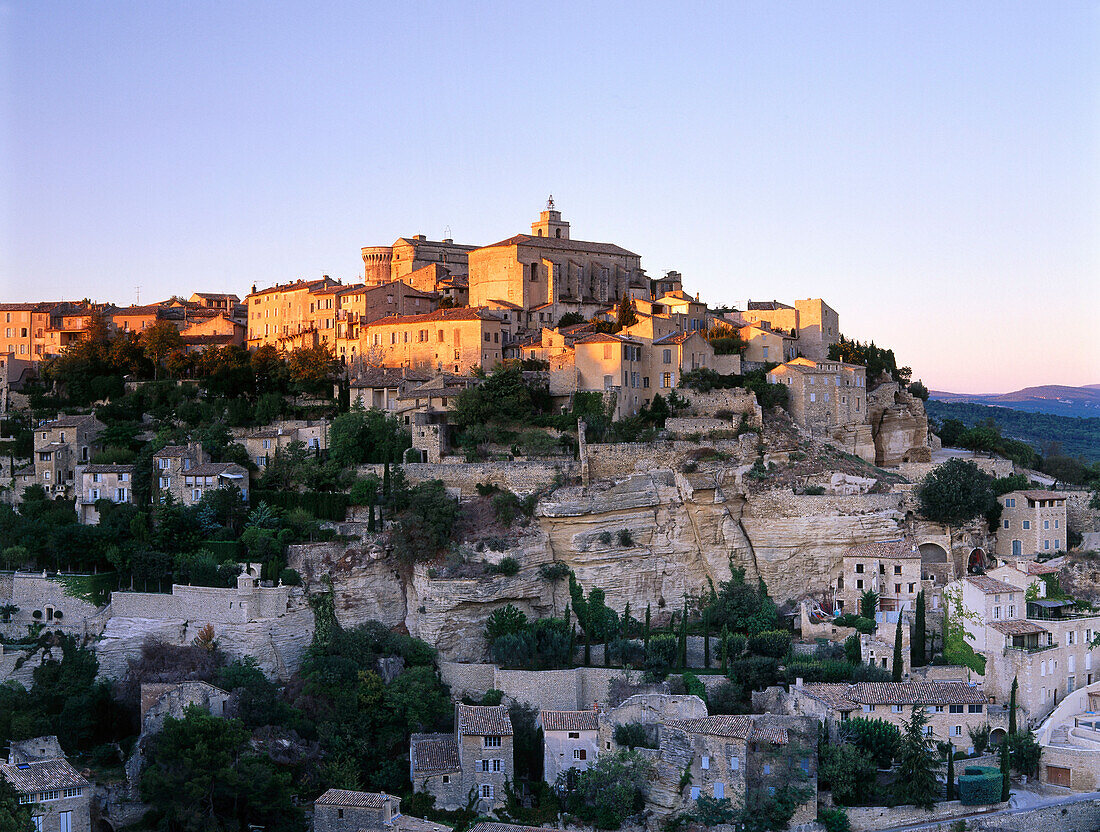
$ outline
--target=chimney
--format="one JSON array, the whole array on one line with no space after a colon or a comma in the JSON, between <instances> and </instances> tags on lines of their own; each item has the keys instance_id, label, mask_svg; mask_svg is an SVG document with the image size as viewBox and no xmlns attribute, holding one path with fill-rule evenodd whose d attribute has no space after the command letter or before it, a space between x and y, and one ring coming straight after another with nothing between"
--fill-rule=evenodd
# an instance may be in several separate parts
<instances>
[{"instance_id":1,"label":"chimney","mask_svg":"<svg viewBox=\"0 0 1100 832\"><path fill-rule=\"evenodd\" d=\"M795 686L796 688L800 688L803 687L804 681L803 677L796 677Z\"/></svg>"}]
</instances>

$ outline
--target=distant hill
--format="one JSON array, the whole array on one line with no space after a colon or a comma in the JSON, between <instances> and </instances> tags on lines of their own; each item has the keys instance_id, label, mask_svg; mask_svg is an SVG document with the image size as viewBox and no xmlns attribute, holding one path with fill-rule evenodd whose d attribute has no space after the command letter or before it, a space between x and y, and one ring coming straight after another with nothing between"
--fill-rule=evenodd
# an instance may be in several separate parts
<instances>
[{"instance_id":1,"label":"distant hill","mask_svg":"<svg viewBox=\"0 0 1100 832\"><path fill-rule=\"evenodd\" d=\"M1025 441L1041 453L1043 443L1052 441L1061 443L1063 453L1075 457L1084 456L1088 461L1100 460L1100 416L1079 417L1029 411L1001 406L991 406L965 401L944 401L930 398L925 407L929 416L938 420L958 419L969 427L985 419L993 419L1004 437Z\"/></svg>"},{"instance_id":2,"label":"distant hill","mask_svg":"<svg viewBox=\"0 0 1100 832\"><path fill-rule=\"evenodd\" d=\"M1053 385L1030 387L1004 394L964 394L930 390L930 397L935 400L949 402L964 402L999 407L1007 407L1023 411L1067 416L1090 417L1100 417L1100 384L1076 387Z\"/></svg>"}]
</instances>

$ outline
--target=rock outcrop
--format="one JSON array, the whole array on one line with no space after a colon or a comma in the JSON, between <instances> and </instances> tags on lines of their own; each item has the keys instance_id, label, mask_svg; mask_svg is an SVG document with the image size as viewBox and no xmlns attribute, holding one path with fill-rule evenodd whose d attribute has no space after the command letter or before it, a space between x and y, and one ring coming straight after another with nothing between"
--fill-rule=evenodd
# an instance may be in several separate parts
<instances>
[{"instance_id":1,"label":"rock outcrop","mask_svg":"<svg viewBox=\"0 0 1100 832\"><path fill-rule=\"evenodd\" d=\"M881 467L895 467L904 462L931 462L931 456L927 417L922 400L912 395L895 381L884 381L868 392L867 409L874 439L875 453L875 464Z\"/></svg>"}]
</instances>

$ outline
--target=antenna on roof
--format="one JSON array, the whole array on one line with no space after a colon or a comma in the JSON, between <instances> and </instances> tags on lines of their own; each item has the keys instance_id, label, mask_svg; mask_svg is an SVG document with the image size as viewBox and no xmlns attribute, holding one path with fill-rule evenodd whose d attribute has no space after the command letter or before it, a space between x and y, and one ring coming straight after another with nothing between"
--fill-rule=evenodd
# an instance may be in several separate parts
<instances>
[{"instance_id":1,"label":"antenna on roof","mask_svg":"<svg viewBox=\"0 0 1100 832\"><path fill-rule=\"evenodd\" d=\"M547 210L550 211L555 209L555 206L552 194L550 194L548 198L547 205Z\"/></svg>"},{"instance_id":2,"label":"antenna on roof","mask_svg":"<svg viewBox=\"0 0 1100 832\"><path fill-rule=\"evenodd\" d=\"M140 284L135 287L136 296L136 300L135 305L140 306Z\"/></svg>"},{"instance_id":3,"label":"antenna on roof","mask_svg":"<svg viewBox=\"0 0 1100 832\"><path fill-rule=\"evenodd\" d=\"M444 232L443 236L445 240L452 239L452 228L448 225L444 227Z\"/></svg>"}]
</instances>

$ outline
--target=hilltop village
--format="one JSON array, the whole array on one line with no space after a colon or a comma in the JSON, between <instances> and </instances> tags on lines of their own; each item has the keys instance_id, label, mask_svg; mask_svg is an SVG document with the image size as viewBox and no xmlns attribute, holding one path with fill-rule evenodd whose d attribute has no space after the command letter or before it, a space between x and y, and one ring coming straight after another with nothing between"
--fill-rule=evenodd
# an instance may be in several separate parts
<instances>
[{"instance_id":1,"label":"hilltop village","mask_svg":"<svg viewBox=\"0 0 1100 832\"><path fill-rule=\"evenodd\" d=\"M0 304L0 726L9 749L0 780L0 819L44 832L247 829L329 832L525 832L537 828L873 830L918 823L965 824L988 810L1033 806L996 828L1064 829L1098 809L1069 797L1100 788L1100 644L1100 467L1058 467L990 427L928 424L925 389L888 349L844 337L839 312L820 297L716 306L687 290L681 273L648 276L638 254L616 244L578 240L551 199L527 232L481 247L417 235L363 248L361 280L299 279L236 294L199 291L136 307L87 300Z\"/></svg>"}]
</instances>

